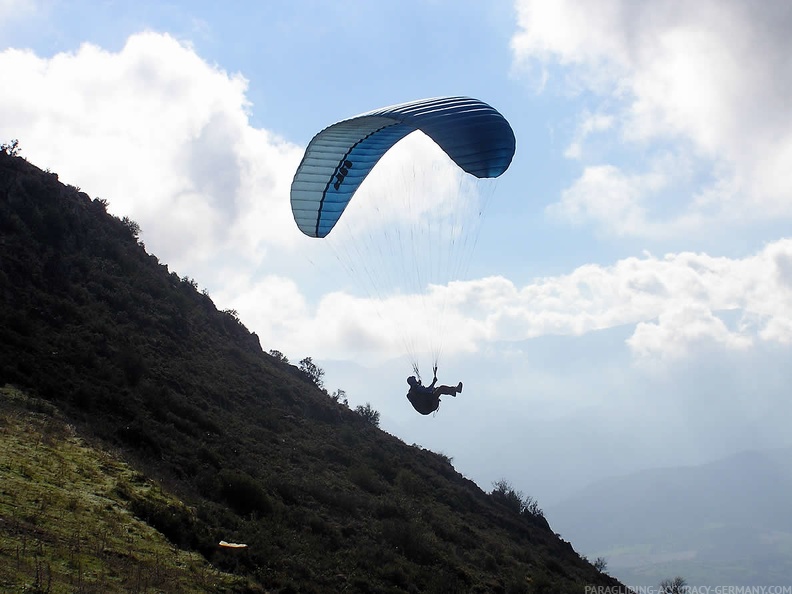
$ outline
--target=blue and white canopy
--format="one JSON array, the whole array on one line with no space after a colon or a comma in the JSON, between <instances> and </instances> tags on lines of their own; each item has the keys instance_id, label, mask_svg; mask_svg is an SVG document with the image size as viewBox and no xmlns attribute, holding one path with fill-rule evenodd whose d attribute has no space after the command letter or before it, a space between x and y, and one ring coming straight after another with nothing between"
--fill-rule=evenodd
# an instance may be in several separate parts
<instances>
[{"instance_id":1,"label":"blue and white canopy","mask_svg":"<svg viewBox=\"0 0 792 594\"><path fill-rule=\"evenodd\" d=\"M412 132L419 129L440 146L461 169L478 178L498 177L509 167L515 151L515 136L508 122L496 109L481 101L466 97L441 97L415 101L379 109L333 124L316 135L309 144L294 177L291 188L291 205L294 218L301 231L311 237L324 237L332 230L358 188L383 155L400 140Z\"/></svg>"}]
</instances>

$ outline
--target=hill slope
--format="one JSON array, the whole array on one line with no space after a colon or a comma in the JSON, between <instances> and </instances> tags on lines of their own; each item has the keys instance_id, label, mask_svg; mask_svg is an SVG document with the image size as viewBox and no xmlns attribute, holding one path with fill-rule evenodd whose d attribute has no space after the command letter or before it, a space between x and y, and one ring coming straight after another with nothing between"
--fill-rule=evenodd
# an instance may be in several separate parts
<instances>
[{"instance_id":1,"label":"hill slope","mask_svg":"<svg viewBox=\"0 0 792 594\"><path fill-rule=\"evenodd\" d=\"M94 199L23 160L0 152L0 386L12 385L51 404L85 441L116 450L139 472L185 502L181 507L163 503L129 508L178 547L199 552L218 568L249 579L248 587L275 591L420 592L581 592L585 585L616 585L555 536L541 514L518 513L505 497L485 493L455 471L446 457L405 444L334 401L298 369L263 352L258 340L231 312L218 312L208 295L199 293L193 279L179 278L137 241L137 224L108 215L105 201ZM249 544L244 555L230 557L216 546L221 538ZM4 521L15 521L12 508L0 507ZM0 565L14 562L3 552Z\"/></svg>"},{"instance_id":2,"label":"hill slope","mask_svg":"<svg viewBox=\"0 0 792 594\"><path fill-rule=\"evenodd\" d=\"M158 507L184 513L184 505L114 457L91 447L76 436L73 428L59 418L53 406L9 388L0 389L0 521L0 592L45 592L56 593L100 591L104 594L156 590L170 592L231 592L248 589L245 580L214 570L201 556L172 547L161 534L133 515Z\"/></svg>"}]
</instances>

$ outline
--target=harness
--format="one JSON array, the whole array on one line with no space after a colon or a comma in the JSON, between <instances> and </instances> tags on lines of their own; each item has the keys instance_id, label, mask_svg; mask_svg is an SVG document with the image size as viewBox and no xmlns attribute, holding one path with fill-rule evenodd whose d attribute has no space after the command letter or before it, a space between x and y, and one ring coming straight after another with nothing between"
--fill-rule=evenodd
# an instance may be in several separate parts
<instances>
[{"instance_id":1,"label":"harness","mask_svg":"<svg viewBox=\"0 0 792 594\"><path fill-rule=\"evenodd\" d=\"M407 397L413 406L420 414L427 415L431 414L439 409L440 401L439 397L434 395L433 392L423 391L419 391L415 389L410 389L407 394Z\"/></svg>"}]
</instances>

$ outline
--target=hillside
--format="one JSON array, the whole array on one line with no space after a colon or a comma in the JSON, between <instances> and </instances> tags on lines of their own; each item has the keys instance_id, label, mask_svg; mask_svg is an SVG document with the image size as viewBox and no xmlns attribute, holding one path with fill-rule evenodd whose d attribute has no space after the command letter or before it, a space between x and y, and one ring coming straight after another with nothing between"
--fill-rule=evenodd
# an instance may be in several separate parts
<instances>
[{"instance_id":1,"label":"hillside","mask_svg":"<svg viewBox=\"0 0 792 594\"><path fill-rule=\"evenodd\" d=\"M638 585L655 585L671 575L683 575L691 584L716 586L724 583L749 586L772 586L792 582L792 503L789 498L792 487L792 450L788 449L744 452L703 465L649 470L594 483L569 500L546 510L558 529L591 557L605 557L613 573L628 583Z\"/></svg>"},{"instance_id":2,"label":"hillside","mask_svg":"<svg viewBox=\"0 0 792 594\"><path fill-rule=\"evenodd\" d=\"M197 591L385 592L582 592L586 585L618 585L615 580L599 572L553 533L541 513L521 512L507 492L486 493L454 470L447 457L403 443L331 398L296 367L268 355L232 311L220 312L191 278L181 278L144 250L136 223L108 215L105 200L94 199L19 158L0 152L0 384L2 401L10 406L11 393L33 406L37 414L59 419L71 429L54 433L54 442L74 438L104 456L112 454L167 496L148 498L131 494L126 480L105 477L105 491L125 494L108 505L125 507L115 520L120 530L135 531L125 518L135 516L163 535L176 549L201 554L216 570L233 574L241 581L189 586ZM40 579L42 564L57 565L44 551L62 549L64 535L38 530L36 517L20 517L19 488L0 490L0 527L8 540L24 534L51 540L35 563L20 559L18 546L0 548L0 568L33 568L22 587ZM12 465L3 468L7 480L28 481L30 490L40 488L38 470L24 472ZM221 539L250 546L234 556L217 546ZM24 414L13 412L1 426L5 433L14 432ZM139 538L130 537L126 546L137 559L144 559ZM119 554L110 543L105 554ZM48 424L38 416L29 423Z\"/></svg>"},{"instance_id":3,"label":"hillside","mask_svg":"<svg viewBox=\"0 0 792 594\"><path fill-rule=\"evenodd\" d=\"M97 591L104 593L156 590L170 592L220 591L248 589L247 580L213 569L202 556L173 547L159 532L134 515L156 506L183 513L183 504L114 456L91 447L79 438L51 405L9 388L0 389L0 518L0 592L28 591L57 593Z\"/></svg>"}]
</instances>

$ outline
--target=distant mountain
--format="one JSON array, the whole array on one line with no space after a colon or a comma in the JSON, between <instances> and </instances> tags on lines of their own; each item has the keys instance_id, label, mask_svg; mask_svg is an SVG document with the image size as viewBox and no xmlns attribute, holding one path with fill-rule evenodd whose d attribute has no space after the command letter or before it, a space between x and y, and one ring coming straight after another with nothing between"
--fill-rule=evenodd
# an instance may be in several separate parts
<instances>
[{"instance_id":1,"label":"distant mountain","mask_svg":"<svg viewBox=\"0 0 792 594\"><path fill-rule=\"evenodd\" d=\"M570 538L588 557L605 557L610 571L628 585L656 585L663 579L682 574L690 585L792 585L792 448L761 451L746 451L711 463L695 466L648 470L596 482L569 499L546 510L548 517L564 537Z\"/></svg>"},{"instance_id":2,"label":"distant mountain","mask_svg":"<svg viewBox=\"0 0 792 594\"><path fill-rule=\"evenodd\" d=\"M447 456L406 444L332 398L313 375L265 352L234 311L217 311L210 296L197 290L197 281L177 274L144 250L136 222L107 214L107 203L59 182L58 176L0 150L0 434L0 591L138 591L369 592L581 592L585 586L620 586L595 568L553 533L539 509L524 509L510 489L487 493L455 471ZM169 540L171 552L153 546L140 520ZM233 552L217 545L221 540L249 545Z\"/></svg>"}]
</instances>

